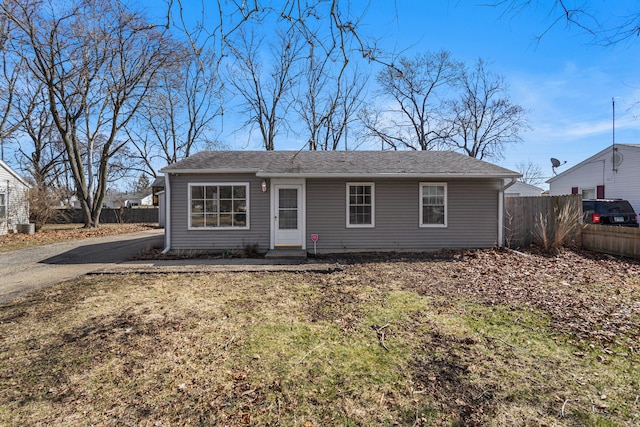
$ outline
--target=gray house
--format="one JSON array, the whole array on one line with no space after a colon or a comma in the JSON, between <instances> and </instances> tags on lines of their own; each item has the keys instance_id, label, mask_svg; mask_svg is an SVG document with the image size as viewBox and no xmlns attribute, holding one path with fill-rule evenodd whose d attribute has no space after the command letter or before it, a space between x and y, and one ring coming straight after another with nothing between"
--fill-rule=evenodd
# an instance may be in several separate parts
<instances>
[{"instance_id":1,"label":"gray house","mask_svg":"<svg viewBox=\"0 0 640 427\"><path fill-rule=\"evenodd\" d=\"M501 245L503 238L503 192L520 174L455 152L404 151L205 151L164 168L166 205L165 250L228 250L257 245L259 251L282 248L317 249L318 253L373 250L424 250L442 248L477 248Z\"/></svg>"}]
</instances>

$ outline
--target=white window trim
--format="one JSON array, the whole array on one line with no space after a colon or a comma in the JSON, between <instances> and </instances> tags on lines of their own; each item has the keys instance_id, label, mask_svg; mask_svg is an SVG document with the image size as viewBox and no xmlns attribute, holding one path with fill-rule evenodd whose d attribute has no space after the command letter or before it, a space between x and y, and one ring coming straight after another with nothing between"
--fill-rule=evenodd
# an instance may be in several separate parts
<instances>
[{"instance_id":1,"label":"white window trim","mask_svg":"<svg viewBox=\"0 0 640 427\"><path fill-rule=\"evenodd\" d=\"M346 182L346 228L375 228L375 182ZM350 194L349 190L351 186L371 186L371 224L350 224Z\"/></svg>"},{"instance_id":2,"label":"white window trim","mask_svg":"<svg viewBox=\"0 0 640 427\"><path fill-rule=\"evenodd\" d=\"M582 195L583 199L597 199L597 189L596 187L593 187L589 188L579 188L579 194ZM593 193L593 197L585 197L584 193L585 191L589 191Z\"/></svg>"},{"instance_id":3,"label":"white window trim","mask_svg":"<svg viewBox=\"0 0 640 427\"><path fill-rule=\"evenodd\" d=\"M0 195L4 195L4 204L0 206L4 208L0 211L0 220L7 220L8 216L8 192L2 191L0 191Z\"/></svg>"},{"instance_id":4,"label":"white window trim","mask_svg":"<svg viewBox=\"0 0 640 427\"><path fill-rule=\"evenodd\" d=\"M424 228L444 228L448 227L448 190L446 182L421 182L419 185L419 227ZM435 224L423 223L423 188L431 186L444 186L444 224Z\"/></svg>"},{"instance_id":5,"label":"white window trim","mask_svg":"<svg viewBox=\"0 0 640 427\"><path fill-rule=\"evenodd\" d=\"M188 203L187 210L188 230L201 231L205 230L209 231L214 230L246 230L250 229L250 182L190 182L188 185ZM246 186L246 226L242 227L193 227L191 223L192 217L191 213L192 199L192 192L191 188L194 186Z\"/></svg>"}]
</instances>

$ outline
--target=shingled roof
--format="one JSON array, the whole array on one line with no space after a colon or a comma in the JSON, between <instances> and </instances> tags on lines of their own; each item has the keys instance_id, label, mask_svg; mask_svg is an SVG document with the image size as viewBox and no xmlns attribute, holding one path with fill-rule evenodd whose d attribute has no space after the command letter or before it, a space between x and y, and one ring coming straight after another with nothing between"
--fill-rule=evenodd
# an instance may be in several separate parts
<instances>
[{"instance_id":1,"label":"shingled roof","mask_svg":"<svg viewBox=\"0 0 640 427\"><path fill-rule=\"evenodd\" d=\"M324 177L424 177L509 178L520 177L519 173L459 153L448 151L203 151L183 160L163 168L160 172L167 174L178 173L254 173L260 177L298 177L303 178Z\"/></svg>"}]
</instances>

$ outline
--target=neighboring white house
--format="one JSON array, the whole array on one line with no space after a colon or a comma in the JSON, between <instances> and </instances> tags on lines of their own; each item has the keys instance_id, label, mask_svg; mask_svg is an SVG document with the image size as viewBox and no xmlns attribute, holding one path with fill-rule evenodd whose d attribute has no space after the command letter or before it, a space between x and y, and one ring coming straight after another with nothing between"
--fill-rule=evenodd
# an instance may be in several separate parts
<instances>
[{"instance_id":1,"label":"neighboring white house","mask_svg":"<svg viewBox=\"0 0 640 427\"><path fill-rule=\"evenodd\" d=\"M512 185L505 190L504 195L507 197L517 197L540 196L543 194L544 190L536 186L528 184L523 182L518 181Z\"/></svg>"},{"instance_id":2,"label":"neighboring white house","mask_svg":"<svg viewBox=\"0 0 640 427\"><path fill-rule=\"evenodd\" d=\"M126 197L123 203L125 207L130 208L140 206L149 206L153 205L153 197L151 193L134 193L130 194L121 195L122 198Z\"/></svg>"},{"instance_id":3,"label":"neighboring white house","mask_svg":"<svg viewBox=\"0 0 640 427\"><path fill-rule=\"evenodd\" d=\"M16 232L19 224L29 224L29 211L28 192L30 187L28 183L2 160L0 160L0 236L11 232Z\"/></svg>"},{"instance_id":4,"label":"neighboring white house","mask_svg":"<svg viewBox=\"0 0 640 427\"><path fill-rule=\"evenodd\" d=\"M140 203L141 206L152 206L153 204L153 194L149 194L141 198Z\"/></svg>"},{"instance_id":5,"label":"neighboring white house","mask_svg":"<svg viewBox=\"0 0 640 427\"><path fill-rule=\"evenodd\" d=\"M103 202L103 207L110 209L130 208L140 206L151 206L153 203L153 199L152 194L142 193L117 193L111 194L107 193Z\"/></svg>"},{"instance_id":6,"label":"neighboring white house","mask_svg":"<svg viewBox=\"0 0 640 427\"><path fill-rule=\"evenodd\" d=\"M617 198L629 200L636 212L640 212L640 144L614 144L572 167L548 180L550 187L550 195L581 194L584 199L603 198Z\"/></svg>"}]
</instances>

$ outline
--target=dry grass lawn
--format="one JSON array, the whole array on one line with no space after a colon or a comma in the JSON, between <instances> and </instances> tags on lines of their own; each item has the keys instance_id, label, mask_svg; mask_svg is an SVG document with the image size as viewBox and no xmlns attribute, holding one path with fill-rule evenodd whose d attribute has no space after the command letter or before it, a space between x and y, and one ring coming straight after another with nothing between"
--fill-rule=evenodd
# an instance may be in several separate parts
<instances>
[{"instance_id":1,"label":"dry grass lawn","mask_svg":"<svg viewBox=\"0 0 640 427\"><path fill-rule=\"evenodd\" d=\"M345 268L332 274L255 273L168 275L104 275L68 282L0 307L0 425L131 425L152 426L209 425L232 426L627 426L640 425L640 264L633 262L567 251L555 258L489 250L418 255L338 259Z\"/></svg>"}]
</instances>

